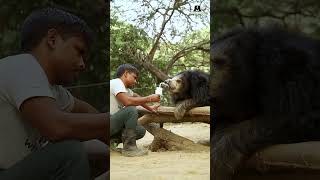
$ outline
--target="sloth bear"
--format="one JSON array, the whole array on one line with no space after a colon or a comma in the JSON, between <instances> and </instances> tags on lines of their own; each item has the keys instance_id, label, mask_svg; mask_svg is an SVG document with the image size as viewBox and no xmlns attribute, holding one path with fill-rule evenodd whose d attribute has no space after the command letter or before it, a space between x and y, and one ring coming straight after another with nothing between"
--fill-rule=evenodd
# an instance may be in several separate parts
<instances>
[{"instance_id":1,"label":"sloth bear","mask_svg":"<svg viewBox=\"0 0 320 180\"><path fill-rule=\"evenodd\" d=\"M301 33L295 32L276 26L266 26L258 28L242 28L231 31L214 40L211 45L211 67L210 92L213 114L211 118L215 125L211 125L213 135L211 137L211 178L217 180L231 180L246 160L255 152L273 144L281 144L320 140L320 42Z\"/></svg>"},{"instance_id":2,"label":"sloth bear","mask_svg":"<svg viewBox=\"0 0 320 180\"><path fill-rule=\"evenodd\" d=\"M172 78L165 80L164 83L161 83L161 87L168 91L174 104L177 106L174 113L176 119L181 119L187 111L195 107L205 106L209 105L209 75L203 72L199 71L194 71L188 70L190 71L184 71L176 75Z\"/></svg>"}]
</instances>

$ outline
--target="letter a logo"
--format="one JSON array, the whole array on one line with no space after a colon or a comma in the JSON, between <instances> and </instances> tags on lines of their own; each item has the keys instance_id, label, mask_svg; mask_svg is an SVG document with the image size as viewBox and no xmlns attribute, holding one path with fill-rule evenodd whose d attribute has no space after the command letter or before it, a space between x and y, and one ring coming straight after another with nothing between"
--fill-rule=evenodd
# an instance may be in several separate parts
<instances>
[{"instance_id":1,"label":"letter a logo","mask_svg":"<svg viewBox=\"0 0 320 180\"><path fill-rule=\"evenodd\" d=\"M194 5L194 12L201 12L201 10L200 5L196 5L195 7Z\"/></svg>"}]
</instances>

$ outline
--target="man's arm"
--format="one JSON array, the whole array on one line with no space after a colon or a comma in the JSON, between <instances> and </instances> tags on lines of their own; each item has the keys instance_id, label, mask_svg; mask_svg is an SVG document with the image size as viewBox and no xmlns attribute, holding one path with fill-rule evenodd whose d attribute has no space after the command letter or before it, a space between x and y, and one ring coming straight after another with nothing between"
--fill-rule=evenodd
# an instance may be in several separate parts
<instances>
[{"instance_id":1,"label":"man's arm","mask_svg":"<svg viewBox=\"0 0 320 180\"><path fill-rule=\"evenodd\" d=\"M161 105L153 106L152 107L148 105L145 103L140 105L149 111L154 112L155 112L155 110ZM133 93L133 97L141 97L139 94L135 93Z\"/></svg>"},{"instance_id":2,"label":"man's arm","mask_svg":"<svg viewBox=\"0 0 320 180\"><path fill-rule=\"evenodd\" d=\"M74 106L72 112L73 113L99 113L99 111L91 105L90 104L86 102L81 100L74 97ZM103 138L96 138L98 139L106 144L108 144L110 143L106 141L105 137L101 137Z\"/></svg>"},{"instance_id":3,"label":"man's arm","mask_svg":"<svg viewBox=\"0 0 320 180\"><path fill-rule=\"evenodd\" d=\"M33 127L39 130L42 135L46 136L49 140L56 141L67 139L89 140L92 139L102 139L106 142L108 142L109 124L110 117L109 113L98 113L94 114L84 113L67 113L60 110L57 106L53 98L45 97L34 97L24 101L20 107L20 110L24 119L30 123Z\"/></svg>"},{"instance_id":4,"label":"man's arm","mask_svg":"<svg viewBox=\"0 0 320 180\"><path fill-rule=\"evenodd\" d=\"M125 106L137 106L145 104L149 102L159 102L160 100L160 96L155 94L150 95L145 97L135 97L129 96L125 93L121 92L116 95L116 98Z\"/></svg>"},{"instance_id":5,"label":"man's arm","mask_svg":"<svg viewBox=\"0 0 320 180\"><path fill-rule=\"evenodd\" d=\"M91 105L86 102L81 100L74 97L74 106L72 112L75 113L99 113L99 111Z\"/></svg>"}]
</instances>

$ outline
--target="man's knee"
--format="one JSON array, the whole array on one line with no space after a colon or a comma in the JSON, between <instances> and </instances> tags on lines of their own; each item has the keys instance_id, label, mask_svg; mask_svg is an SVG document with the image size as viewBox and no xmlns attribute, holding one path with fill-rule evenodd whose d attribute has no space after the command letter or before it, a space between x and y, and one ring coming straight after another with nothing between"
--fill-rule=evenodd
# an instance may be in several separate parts
<instances>
[{"instance_id":1,"label":"man's knee","mask_svg":"<svg viewBox=\"0 0 320 180\"><path fill-rule=\"evenodd\" d=\"M62 158L67 161L81 161L84 163L88 163L88 157L82 142L73 140L65 140L67 141L63 141L52 144L53 147L54 145L55 152L58 154L59 158Z\"/></svg>"},{"instance_id":2,"label":"man's knee","mask_svg":"<svg viewBox=\"0 0 320 180\"><path fill-rule=\"evenodd\" d=\"M129 116L134 117L138 117L138 111L136 107L134 106L128 106L124 108L124 112L125 110Z\"/></svg>"}]
</instances>

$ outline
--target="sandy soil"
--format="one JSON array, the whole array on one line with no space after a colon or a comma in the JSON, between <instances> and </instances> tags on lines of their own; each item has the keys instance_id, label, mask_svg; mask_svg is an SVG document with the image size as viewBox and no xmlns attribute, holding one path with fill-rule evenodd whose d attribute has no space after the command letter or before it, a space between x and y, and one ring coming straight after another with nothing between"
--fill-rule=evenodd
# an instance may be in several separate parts
<instances>
[{"instance_id":1,"label":"sandy soil","mask_svg":"<svg viewBox=\"0 0 320 180\"><path fill-rule=\"evenodd\" d=\"M210 180L210 150L202 152L189 152L179 151L149 152L148 156L140 157L124 157L116 152L111 152L111 157L110 180L122 180L126 179L135 180L203 180ZM197 142L202 141L209 141L210 135L210 127L208 124L198 123L185 123L181 124L165 124L164 128L168 129L175 133ZM138 146L141 148L146 148L152 142L153 138L152 134L147 133L145 137L137 141ZM120 143L119 147L121 147Z\"/></svg>"}]
</instances>

